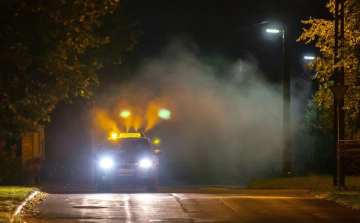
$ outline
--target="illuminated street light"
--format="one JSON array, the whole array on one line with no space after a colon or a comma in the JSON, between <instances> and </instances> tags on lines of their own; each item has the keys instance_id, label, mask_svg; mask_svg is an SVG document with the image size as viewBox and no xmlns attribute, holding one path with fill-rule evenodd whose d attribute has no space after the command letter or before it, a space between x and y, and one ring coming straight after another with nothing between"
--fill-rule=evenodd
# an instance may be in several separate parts
<instances>
[{"instance_id":1,"label":"illuminated street light","mask_svg":"<svg viewBox=\"0 0 360 223\"><path fill-rule=\"evenodd\" d=\"M313 56L304 56L304 59L307 60L315 60L315 57Z\"/></svg>"},{"instance_id":2,"label":"illuminated street light","mask_svg":"<svg viewBox=\"0 0 360 223\"><path fill-rule=\"evenodd\" d=\"M289 40L288 29L285 24L283 30L273 29L266 29L266 32L270 33L274 33L276 34L282 32L283 46L283 167L282 171L285 176L291 174L291 118L290 105L291 103L290 98L291 94L290 87L290 53Z\"/></svg>"},{"instance_id":3,"label":"illuminated street light","mask_svg":"<svg viewBox=\"0 0 360 223\"><path fill-rule=\"evenodd\" d=\"M120 117L124 118L128 118L131 114L131 112L127 110L122 110L119 115L120 115Z\"/></svg>"},{"instance_id":4,"label":"illuminated street light","mask_svg":"<svg viewBox=\"0 0 360 223\"><path fill-rule=\"evenodd\" d=\"M266 32L271 33L280 33L280 30L276 29L266 29Z\"/></svg>"},{"instance_id":5,"label":"illuminated street light","mask_svg":"<svg viewBox=\"0 0 360 223\"><path fill-rule=\"evenodd\" d=\"M160 111L159 109L158 115L159 117L166 120L170 118L171 112L169 110L165 109L161 109Z\"/></svg>"}]
</instances>

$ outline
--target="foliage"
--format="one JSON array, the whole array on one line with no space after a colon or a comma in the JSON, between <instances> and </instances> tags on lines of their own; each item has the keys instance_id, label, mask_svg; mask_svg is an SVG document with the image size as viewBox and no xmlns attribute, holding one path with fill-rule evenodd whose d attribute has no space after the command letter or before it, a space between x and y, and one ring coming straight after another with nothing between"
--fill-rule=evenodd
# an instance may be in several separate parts
<instances>
[{"instance_id":1,"label":"foliage","mask_svg":"<svg viewBox=\"0 0 360 223\"><path fill-rule=\"evenodd\" d=\"M22 167L21 159L20 157L16 157L16 150L18 149L17 144L7 143L5 142L7 141L2 141L0 145L0 185L23 185L25 182L25 174Z\"/></svg>"},{"instance_id":2,"label":"foliage","mask_svg":"<svg viewBox=\"0 0 360 223\"><path fill-rule=\"evenodd\" d=\"M131 26L119 21L121 8L119 0L74 0L70 1L64 0L41 1L35 0L0 1L0 39L1 43L0 50L0 137L18 137L22 132L31 131L39 120L50 120L48 115L59 101L76 96L86 97L90 95L89 86L98 82L96 72L106 62L121 63L121 56L124 51L130 51L136 43L136 38L140 33ZM104 53L108 48L113 50Z\"/></svg>"},{"instance_id":3,"label":"foliage","mask_svg":"<svg viewBox=\"0 0 360 223\"><path fill-rule=\"evenodd\" d=\"M317 46L320 50L321 55L313 62L309 64L310 68L315 68L318 73L315 77L320 83L322 87L316 94L315 101L318 107L322 107L323 111L323 116L324 122L322 127L326 130L332 129L333 118L331 114L333 106L333 95L329 88L329 84L333 77L334 68L344 66L345 72L345 84L351 86L347 92L345 98L345 106L347 117L347 125L353 134L359 125L360 97L360 88L359 84L360 80L360 4L358 0L346 0L344 9L345 19L345 31L344 40L339 42L340 46L339 57L340 63L334 64L335 20L316 19L311 17L306 21L302 21L305 25L310 25L309 29L304 28L303 32L297 41L304 41L307 44L315 40ZM335 0L330 0L326 6L333 15L335 14Z\"/></svg>"},{"instance_id":4,"label":"foliage","mask_svg":"<svg viewBox=\"0 0 360 223\"><path fill-rule=\"evenodd\" d=\"M331 166L333 156L332 155L333 141L332 137L331 132L325 131L321 128L322 124L321 112L321 108L318 108L313 100L309 100L307 107L306 113L302 127L302 133L304 137L306 152L306 160L307 166L310 171L314 173L331 173L332 169L331 170L332 164Z\"/></svg>"},{"instance_id":5,"label":"foliage","mask_svg":"<svg viewBox=\"0 0 360 223\"><path fill-rule=\"evenodd\" d=\"M0 199L13 199L19 201L23 201L33 190L34 192L34 188L23 187L15 186L7 187L4 186L0 187Z\"/></svg>"},{"instance_id":6,"label":"foliage","mask_svg":"<svg viewBox=\"0 0 360 223\"><path fill-rule=\"evenodd\" d=\"M0 186L0 222L12 222L10 218L10 212L11 212L23 202L29 195L30 194L36 190L36 188L32 188L9 186L8 187ZM16 220L15 220L15 222L21 222Z\"/></svg>"}]
</instances>

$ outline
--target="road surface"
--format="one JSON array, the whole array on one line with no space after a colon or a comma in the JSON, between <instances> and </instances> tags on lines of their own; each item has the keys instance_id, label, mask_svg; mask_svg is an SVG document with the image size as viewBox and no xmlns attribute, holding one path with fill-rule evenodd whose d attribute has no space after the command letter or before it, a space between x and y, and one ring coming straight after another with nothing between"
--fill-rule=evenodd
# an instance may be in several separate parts
<instances>
[{"instance_id":1,"label":"road surface","mask_svg":"<svg viewBox=\"0 0 360 223\"><path fill-rule=\"evenodd\" d=\"M319 223L324 222L345 223L360 222L360 211L351 209L329 201L306 196L306 192L296 191L251 191L213 188L201 189L183 189L161 188L160 193L150 194L144 192L100 194L95 193L83 194L49 194L44 201L38 204L33 210L22 214L22 222L32 223L37 222L119 222L159 222L163 223L212 222L250 222L255 223L260 222L269 223L274 222L278 223L313 222Z\"/></svg>"}]
</instances>

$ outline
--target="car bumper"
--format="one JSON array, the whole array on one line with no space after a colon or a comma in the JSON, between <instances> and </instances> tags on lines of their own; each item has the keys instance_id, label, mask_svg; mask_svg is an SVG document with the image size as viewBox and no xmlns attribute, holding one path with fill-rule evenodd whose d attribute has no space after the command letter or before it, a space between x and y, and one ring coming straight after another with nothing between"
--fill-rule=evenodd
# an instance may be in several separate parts
<instances>
[{"instance_id":1,"label":"car bumper","mask_svg":"<svg viewBox=\"0 0 360 223\"><path fill-rule=\"evenodd\" d=\"M96 177L97 181L110 183L113 184L123 185L128 184L148 184L152 179L157 178L157 169L155 168L146 168L148 169L134 168L127 167L125 168L116 168L109 170L101 170L97 172Z\"/></svg>"}]
</instances>

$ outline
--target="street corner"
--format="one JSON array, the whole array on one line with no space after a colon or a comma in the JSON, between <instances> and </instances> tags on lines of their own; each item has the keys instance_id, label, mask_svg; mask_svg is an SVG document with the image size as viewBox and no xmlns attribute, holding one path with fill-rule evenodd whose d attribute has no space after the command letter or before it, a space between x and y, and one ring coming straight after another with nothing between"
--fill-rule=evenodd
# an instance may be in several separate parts
<instances>
[{"instance_id":1,"label":"street corner","mask_svg":"<svg viewBox=\"0 0 360 223\"><path fill-rule=\"evenodd\" d=\"M12 209L8 215L8 221L11 222L16 222L20 220L20 217L22 213L31 209L38 203L42 201L43 201L46 196L46 193L40 191L39 189L35 188L30 192L29 192L25 199L14 204L14 208Z\"/></svg>"}]
</instances>

